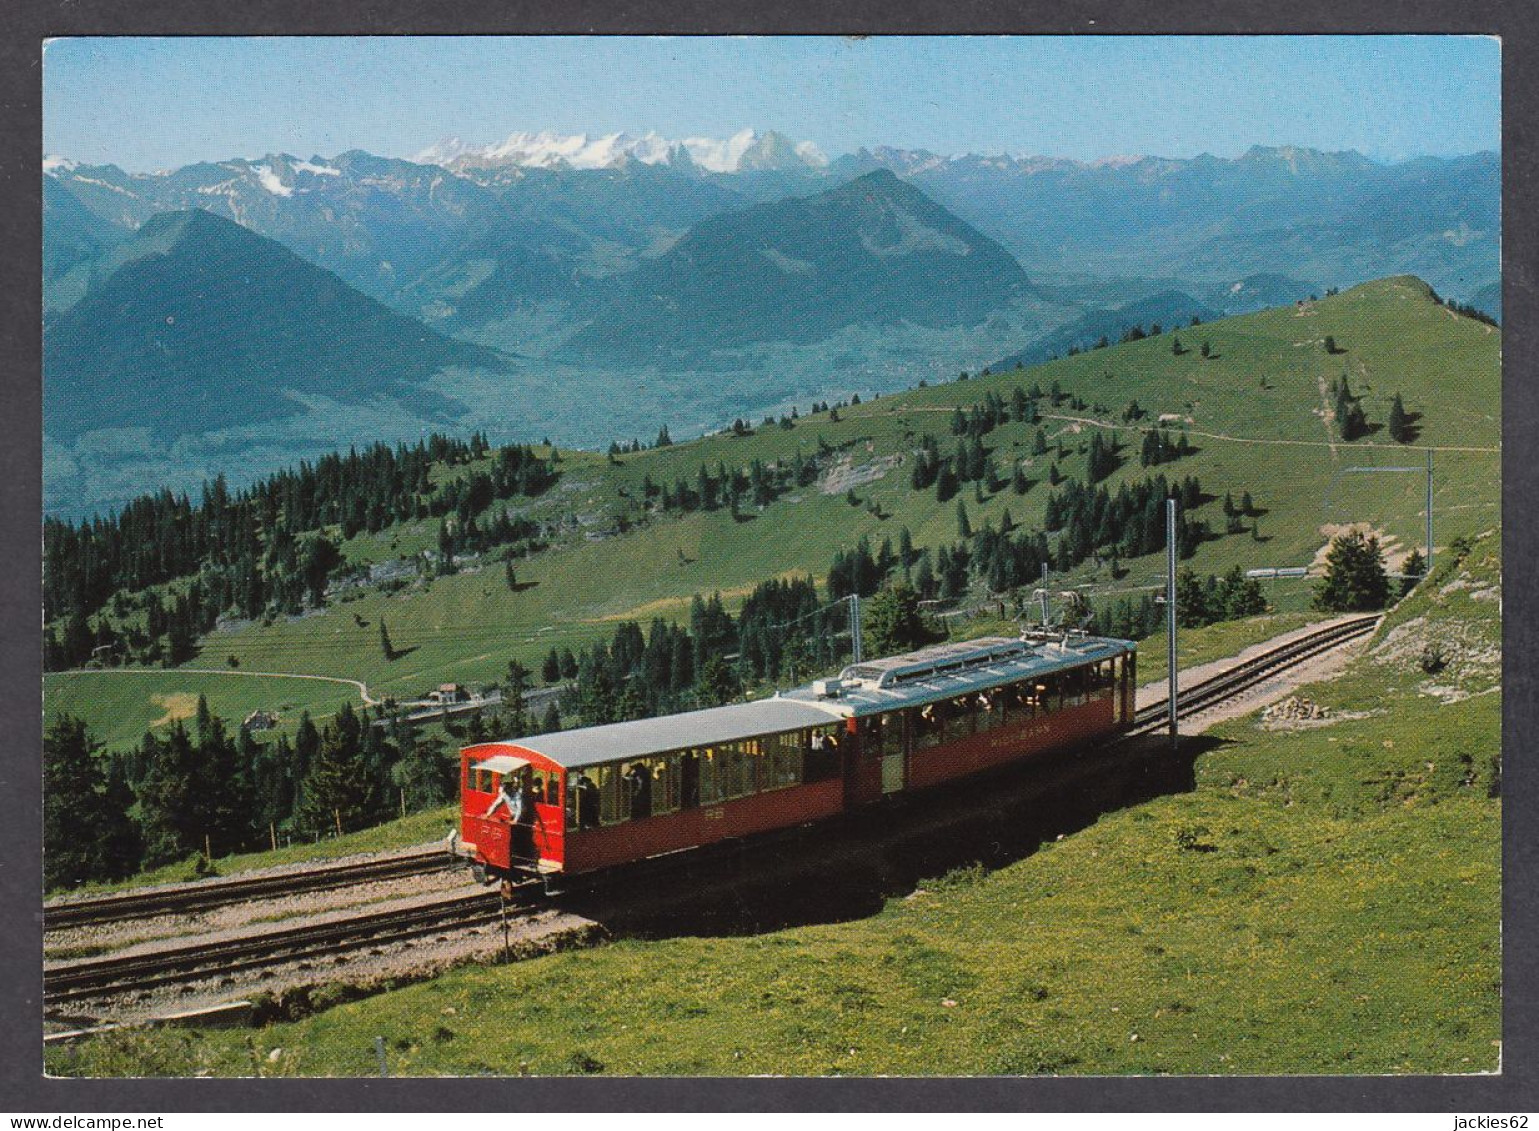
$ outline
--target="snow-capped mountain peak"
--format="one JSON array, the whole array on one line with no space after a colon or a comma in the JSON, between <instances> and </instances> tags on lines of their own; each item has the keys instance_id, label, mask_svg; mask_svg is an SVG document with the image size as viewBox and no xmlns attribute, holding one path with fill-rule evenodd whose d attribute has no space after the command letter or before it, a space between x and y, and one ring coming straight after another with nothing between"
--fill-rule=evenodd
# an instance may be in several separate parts
<instances>
[{"instance_id":1,"label":"snow-capped mountain peak","mask_svg":"<svg viewBox=\"0 0 1539 1131\"><path fill-rule=\"evenodd\" d=\"M651 131L638 135L622 132L600 135L578 134L567 135L549 131L513 133L500 142L481 146L469 145L457 137L445 139L412 156L412 161L458 169L504 166L542 168L565 167L581 169L616 168L630 161L655 165L678 160L681 153L694 164L710 172L727 173L751 169L823 167L828 161L811 141L794 142L778 132L744 129L728 138L692 137L671 140Z\"/></svg>"}]
</instances>

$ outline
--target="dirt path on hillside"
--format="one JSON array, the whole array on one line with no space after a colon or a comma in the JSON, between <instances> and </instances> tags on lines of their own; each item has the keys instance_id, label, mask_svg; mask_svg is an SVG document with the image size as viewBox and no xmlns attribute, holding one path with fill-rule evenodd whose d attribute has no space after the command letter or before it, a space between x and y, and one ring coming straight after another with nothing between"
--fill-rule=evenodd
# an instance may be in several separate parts
<instances>
[{"instance_id":1,"label":"dirt path on hillside","mask_svg":"<svg viewBox=\"0 0 1539 1131\"><path fill-rule=\"evenodd\" d=\"M243 676L259 678L280 678L338 683L354 687L366 706L377 706L381 701L371 696L364 682L347 678L305 674L231 669L173 668L161 669L139 668L106 668L98 669L86 668L69 670L49 674L72 675L142 675L203 674L225 676Z\"/></svg>"},{"instance_id":2,"label":"dirt path on hillside","mask_svg":"<svg viewBox=\"0 0 1539 1131\"><path fill-rule=\"evenodd\" d=\"M1330 448L1334 454L1337 447L1335 442L1248 437L1199 430L1183 426L1181 430L1185 431L1189 436L1251 445L1294 446L1316 448ZM1401 451L1411 450L1418 451L1499 454L1503 450L1499 447L1467 446L1433 446L1417 445L1408 449L1405 445L1354 441L1353 449L1378 448ZM1061 414L1041 413L1041 419L1064 420L1111 430L1145 432L1158 430L1165 426L1129 424Z\"/></svg>"},{"instance_id":3,"label":"dirt path on hillside","mask_svg":"<svg viewBox=\"0 0 1539 1131\"><path fill-rule=\"evenodd\" d=\"M1199 430L1182 425L1188 436L1243 444L1319 448L1329 448L1334 452L1338 445L1333 441L1315 441L1272 438L1250 437ZM1501 454L1502 448L1498 446L1424 445L1406 445L1358 440L1353 442L1353 449L1379 449L1399 451L1472 453L1479 454ZM1167 426L1155 424L1136 424L1054 413L1039 413L1039 419L1068 421L1104 429L1143 433L1158 430ZM953 412L955 408L937 407L921 407L905 410L912 412Z\"/></svg>"}]
</instances>

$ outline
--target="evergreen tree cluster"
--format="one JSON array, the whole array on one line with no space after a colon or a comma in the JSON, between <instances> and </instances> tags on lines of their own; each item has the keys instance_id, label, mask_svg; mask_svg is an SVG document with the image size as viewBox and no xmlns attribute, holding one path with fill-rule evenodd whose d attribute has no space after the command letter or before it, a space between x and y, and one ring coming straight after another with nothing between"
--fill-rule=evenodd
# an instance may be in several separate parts
<instances>
[{"instance_id":1,"label":"evergreen tree cluster","mask_svg":"<svg viewBox=\"0 0 1539 1131\"><path fill-rule=\"evenodd\" d=\"M595 644L572 659L576 688L571 704L584 725L599 725L714 705L736 698L745 683L800 678L835 665L844 653L835 643L844 627L846 612L834 601L823 602L811 577L763 582L748 596L737 618L726 611L719 595L693 599L688 629L659 619L645 632L634 621L619 625L610 640Z\"/></svg>"},{"instance_id":2,"label":"evergreen tree cluster","mask_svg":"<svg viewBox=\"0 0 1539 1131\"><path fill-rule=\"evenodd\" d=\"M1119 639L1141 640L1157 632L1165 625L1165 608L1149 594L1137 598L1123 597L1095 609L1090 626L1091 633Z\"/></svg>"},{"instance_id":3,"label":"evergreen tree cluster","mask_svg":"<svg viewBox=\"0 0 1539 1131\"><path fill-rule=\"evenodd\" d=\"M1141 444L1140 463L1142 467L1158 466L1192 454L1196 449L1191 445L1186 433L1182 431L1177 438L1172 439L1168 431L1162 428L1147 431Z\"/></svg>"},{"instance_id":4,"label":"evergreen tree cluster","mask_svg":"<svg viewBox=\"0 0 1539 1131\"><path fill-rule=\"evenodd\" d=\"M819 460L799 451L789 460L766 464L757 459L745 468L728 469L719 461L714 472L701 463L695 476L680 478L671 484L656 484L648 474L642 483L643 499L663 510L687 513L699 510L710 512L725 508L736 514L744 505L759 508L767 506L789 490L812 485L819 473Z\"/></svg>"},{"instance_id":5,"label":"evergreen tree cluster","mask_svg":"<svg viewBox=\"0 0 1539 1131\"><path fill-rule=\"evenodd\" d=\"M1450 300L1444 303L1446 307L1456 313L1493 327L1501 326L1498 320L1485 312L1471 305Z\"/></svg>"},{"instance_id":6,"label":"evergreen tree cluster","mask_svg":"<svg viewBox=\"0 0 1539 1131\"><path fill-rule=\"evenodd\" d=\"M1388 431L1392 439L1401 444L1409 444L1417 438L1419 430L1413 422L1413 418L1406 410L1401 395L1397 392L1393 398L1387 424Z\"/></svg>"},{"instance_id":7,"label":"evergreen tree cluster","mask_svg":"<svg viewBox=\"0 0 1539 1131\"><path fill-rule=\"evenodd\" d=\"M1390 589L1381 547L1377 538L1352 531L1334 538L1327 553L1325 577L1316 589L1314 600L1316 607L1326 611L1345 612L1364 612L1382 609L1388 601Z\"/></svg>"},{"instance_id":8,"label":"evergreen tree cluster","mask_svg":"<svg viewBox=\"0 0 1539 1131\"><path fill-rule=\"evenodd\" d=\"M168 490L131 500L118 514L75 524L51 518L44 523L45 662L50 671L86 663L103 644L150 662L188 659L190 641L209 629L222 611L251 619L270 612L293 613L324 603L327 582L344 563L332 528L344 539L402 522L441 516L461 552L532 536L532 526L501 517L478 527L475 520L496 500L540 494L557 480L554 463L517 444L498 450L489 465L435 485L431 469L482 460L492 451L480 433L467 442L436 435L411 447L380 444L299 464L298 470L280 472L236 493L229 490L222 476L204 485L199 502ZM89 621L116 596L191 578L191 583L173 599L142 595L143 628L124 627L125 608L118 611L119 627Z\"/></svg>"},{"instance_id":9,"label":"evergreen tree cluster","mask_svg":"<svg viewBox=\"0 0 1539 1131\"><path fill-rule=\"evenodd\" d=\"M91 741L83 723L65 715L49 725L44 742L44 816L45 884L54 888L90 880L115 879L209 851L213 856L268 846L274 836L317 838L367 827L398 813L401 805L414 809L443 804L455 795L458 768L438 740L416 736L409 728L373 726L370 715L345 704L333 721L318 729L306 712L294 737L259 744L245 729L234 734L201 697L191 729L179 719L161 736L150 731L132 750L106 753Z\"/></svg>"},{"instance_id":10,"label":"evergreen tree cluster","mask_svg":"<svg viewBox=\"0 0 1539 1131\"><path fill-rule=\"evenodd\" d=\"M1223 578L1210 574L1200 579L1191 569L1182 569L1177 576L1177 614L1179 627L1196 628L1226 620L1258 615L1266 611L1267 605L1259 582L1246 577L1236 565ZM1122 639L1141 640L1165 628L1167 614L1164 606L1150 594L1135 598L1123 597L1096 610L1091 625L1091 632Z\"/></svg>"},{"instance_id":11,"label":"evergreen tree cluster","mask_svg":"<svg viewBox=\"0 0 1539 1131\"><path fill-rule=\"evenodd\" d=\"M1339 433L1343 440L1351 442L1368 433L1368 423L1361 405L1361 398L1352 394L1347 376L1344 372L1340 378L1333 380L1331 390L1334 404L1335 418Z\"/></svg>"},{"instance_id":12,"label":"evergreen tree cluster","mask_svg":"<svg viewBox=\"0 0 1539 1131\"><path fill-rule=\"evenodd\" d=\"M868 597L874 594L897 569L907 571L921 556L914 548L909 530L905 526L900 535L899 547L895 551L890 538L884 539L879 549L873 554L869 538L862 537L851 551L836 550L827 578L827 590L831 600L839 600L852 594Z\"/></svg>"},{"instance_id":13,"label":"evergreen tree cluster","mask_svg":"<svg viewBox=\"0 0 1539 1131\"><path fill-rule=\"evenodd\" d=\"M1178 484L1167 481L1163 473L1151 479L1121 486L1113 496L1106 487L1093 487L1071 480L1048 497L1044 520L1047 530L1063 532L1055 556L1059 569L1069 569L1100 551L1129 559L1165 549L1165 499L1175 494L1180 500L1183 517L1178 529L1178 546L1181 557L1189 557L1199 543L1209 537L1205 521L1190 518L1190 513L1204 500L1199 481L1189 475Z\"/></svg>"},{"instance_id":14,"label":"evergreen tree cluster","mask_svg":"<svg viewBox=\"0 0 1539 1131\"><path fill-rule=\"evenodd\" d=\"M1266 611L1266 603L1259 581L1246 577L1237 564L1222 579L1212 574L1200 579L1193 571L1184 568L1176 575L1177 623L1181 628L1196 628L1226 620L1258 615Z\"/></svg>"},{"instance_id":15,"label":"evergreen tree cluster","mask_svg":"<svg viewBox=\"0 0 1539 1131\"><path fill-rule=\"evenodd\" d=\"M1004 396L991 390L982 400L967 407L957 406L951 418L950 427L953 435L980 438L1007 422L1036 423L1039 418L1038 404L1042 397L1041 388L1034 386L1030 392L1017 385L1012 391L1008 408Z\"/></svg>"},{"instance_id":16,"label":"evergreen tree cluster","mask_svg":"<svg viewBox=\"0 0 1539 1131\"><path fill-rule=\"evenodd\" d=\"M1159 336L1163 333L1163 328L1160 323L1156 322L1152 324L1146 332L1140 324L1135 324L1124 329L1119 338L1119 344L1125 344Z\"/></svg>"},{"instance_id":17,"label":"evergreen tree cluster","mask_svg":"<svg viewBox=\"0 0 1539 1131\"><path fill-rule=\"evenodd\" d=\"M991 493L1002 489L1009 481L1000 474L997 464L979 436L959 438L956 449L951 455L942 455L935 437L927 433L921 439L910 476L911 486L918 491L934 486L938 502L946 502L954 497L963 483L978 483ZM1022 472L1017 481L1018 493L1024 493L1028 485Z\"/></svg>"},{"instance_id":18,"label":"evergreen tree cluster","mask_svg":"<svg viewBox=\"0 0 1539 1131\"><path fill-rule=\"evenodd\" d=\"M1097 483L1111 475L1120 467L1121 461L1118 454L1120 445L1115 432L1108 439L1104 439L1102 433L1098 430L1091 435L1087 459L1087 478L1091 484Z\"/></svg>"}]
</instances>

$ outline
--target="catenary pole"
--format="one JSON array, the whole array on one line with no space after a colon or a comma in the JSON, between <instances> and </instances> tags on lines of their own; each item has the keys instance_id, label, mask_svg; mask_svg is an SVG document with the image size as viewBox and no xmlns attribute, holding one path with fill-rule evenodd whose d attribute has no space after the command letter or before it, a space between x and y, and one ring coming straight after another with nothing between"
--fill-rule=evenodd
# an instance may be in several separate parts
<instances>
[{"instance_id":1,"label":"catenary pole","mask_svg":"<svg viewBox=\"0 0 1539 1131\"><path fill-rule=\"evenodd\" d=\"M1178 688L1176 636L1177 632L1176 577L1177 548L1176 541L1176 500L1170 497L1167 501L1167 582L1166 599L1167 623L1168 701L1168 709L1170 744L1173 749L1178 745L1179 738L1177 716Z\"/></svg>"},{"instance_id":2,"label":"catenary pole","mask_svg":"<svg viewBox=\"0 0 1539 1131\"><path fill-rule=\"evenodd\" d=\"M1426 563L1424 577L1430 577L1433 563L1433 452L1430 447L1427 452L1426 487Z\"/></svg>"},{"instance_id":3,"label":"catenary pole","mask_svg":"<svg viewBox=\"0 0 1539 1131\"><path fill-rule=\"evenodd\" d=\"M850 609L853 663L858 664L862 662L863 657L862 652L860 601L858 593L850 595Z\"/></svg>"}]
</instances>

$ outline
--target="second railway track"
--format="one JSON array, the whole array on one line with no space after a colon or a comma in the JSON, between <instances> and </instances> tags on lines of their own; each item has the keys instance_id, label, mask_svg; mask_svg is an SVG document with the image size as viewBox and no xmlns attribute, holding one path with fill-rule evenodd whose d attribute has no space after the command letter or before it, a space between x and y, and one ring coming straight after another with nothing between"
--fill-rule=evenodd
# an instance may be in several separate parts
<instances>
[{"instance_id":1,"label":"second railway track","mask_svg":"<svg viewBox=\"0 0 1539 1131\"><path fill-rule=\"evenodd\" d=\"M368 860L326 864L290 871L203 881L180 886L67 899L45 905L45 929L52 930L207 910L258 899L288 896L431 873L452 867L454 860L443 848L433 847Z\"/></svg>"},{"instance_id":2,"label":"second railway track","mask_svg":"<svg viewBox=\"0 0 1539 1131\"><path fill-rule=\"evenodd\" d=\"M504 909L496 891L480 891L402 907L396 906L230 938L72 961L44 968L44 997L50 1006L179 983L221 978L240 971L313 960L408 940L447 929L458 930L497 923ZM510 908L527 908L535 903L538 884L514 893Z\"/></svg>"}]
</instances>

